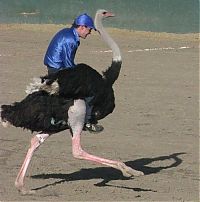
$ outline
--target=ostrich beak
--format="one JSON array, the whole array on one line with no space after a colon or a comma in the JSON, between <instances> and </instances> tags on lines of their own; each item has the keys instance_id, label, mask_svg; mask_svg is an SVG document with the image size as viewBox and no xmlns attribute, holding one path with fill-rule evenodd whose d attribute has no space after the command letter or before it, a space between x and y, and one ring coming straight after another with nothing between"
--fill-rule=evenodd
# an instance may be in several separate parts
<instances>
[{"instance_id":1,"label":"ostrich beak","mask_svg":"<svg viewBox=\"0 0 200 202\"><path fill-rule=\"evenodd\" d=\"M115 15L115 14L111 12L107 12L103 15L106 17L114 17Z\"/></svg>"}]
</instances>

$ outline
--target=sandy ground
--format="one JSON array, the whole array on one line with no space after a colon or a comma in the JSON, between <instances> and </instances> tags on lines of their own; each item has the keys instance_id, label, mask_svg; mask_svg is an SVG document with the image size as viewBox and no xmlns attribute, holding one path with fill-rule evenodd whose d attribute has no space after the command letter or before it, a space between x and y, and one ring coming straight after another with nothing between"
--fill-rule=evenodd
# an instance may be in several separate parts
<instances>
[{"instance_id":1,"label":"sandy ground","mask_svg":"<svg viewBox=\"0 0 200 202\"><path fill-rule=\"evenodd\" d=\"M84 132L82 143L86 151L100 156L123 161L128 165L144 172L144 176L131 179L123 178L120 172L113 169L89 162L73 159L71 152L71 138L68 130L53 136L46 141L35 154L28 171L26 181L26 186L37 191L35 195L23 196L18 193L14 186L15 179L29 146L32 134L28 131L13 127L6 128L0 127L0 201L199 201L199 143L198 120L198 45L198 35L191 34L185 35L179 35L162 33L132 32L123 30L107 29L120 46L123 58L123 65L120 76L114 86L116 98L116 107L113 113L100 122L106 128L101 134L95 135ZM43 57L50 39L58 29L62 28L62 25L0 25L0 104L11 103L20 100L25 97L25 87L33 78L46 74L46 70L43 64ZM112 53L95 32L86 40L82 40L80 48L77 54L76 62L83 62L89 64L100 72L104 70L111 62Z\"/></svg>"}]
</instances>

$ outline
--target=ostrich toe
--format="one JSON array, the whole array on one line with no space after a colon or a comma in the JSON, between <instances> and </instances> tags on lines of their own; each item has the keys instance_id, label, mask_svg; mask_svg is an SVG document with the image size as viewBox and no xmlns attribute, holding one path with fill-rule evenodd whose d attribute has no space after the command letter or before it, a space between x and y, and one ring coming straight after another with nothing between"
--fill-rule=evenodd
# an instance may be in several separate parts
<instances>
[{"instance_id":1,"label":"ostrich toe","mask_svg":"<svg viewBox=\"0 0 200 202\"><path fill-rule=\"evenodd\" d=\"M141 176L145 174L141 171L136 170L131 168L131 167L126 166L124 163L121 163L117 166L119 166L119 168L121 171L124 177L128 177L139 176Z\"/></svg>"}]
</instances>

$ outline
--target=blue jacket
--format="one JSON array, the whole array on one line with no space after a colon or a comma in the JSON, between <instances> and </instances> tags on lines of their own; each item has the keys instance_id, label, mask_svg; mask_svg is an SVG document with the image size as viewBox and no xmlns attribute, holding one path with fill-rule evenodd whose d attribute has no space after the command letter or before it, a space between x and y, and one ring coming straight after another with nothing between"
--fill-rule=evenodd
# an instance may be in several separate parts
<instances>
[{"instance_id":1,"label":"blue jacket","mask_svg":"<svg viewBox=\"0 0 200 202\"><path fill-rule=\"evenodd\" d=\"M70 27L72 28L65 28L59 31L52 39L49 45L44 58L44 65L54 68L58 69L71 68L75 66L74 60L77 49L80 43L80 40L78 34L75 29L76 28Z\"/></svg>"}]
</instances>

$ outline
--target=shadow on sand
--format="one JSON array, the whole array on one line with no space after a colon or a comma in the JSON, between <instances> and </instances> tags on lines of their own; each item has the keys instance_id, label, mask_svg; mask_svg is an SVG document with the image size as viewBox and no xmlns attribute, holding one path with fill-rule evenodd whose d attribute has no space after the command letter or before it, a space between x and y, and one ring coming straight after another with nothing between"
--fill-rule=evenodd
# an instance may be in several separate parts
<instances>
[{"instance_id":1,"label":"shadow on sand","mask_svg":"<svg viewBox=\"0 0 200 202\"><path fill-rule=\"evenodd\" d=\"M43 174L35 175L31 176L31 178L36 179L59 179L58 181L33 189L34 190L39 190L50 186L54 186L65 182L74 181L85 180L98 179L102 179L103 181L93 185L101 187L106 186L120 188L129 189L140 192L141 191L147 191L156 192L156 191L149 189L134 188L122 186L110 185L107 183L114 180L129 180L130 178L123 177L120 171L117 170L113 168L107 167L97 167L99 168L94 168L82 169L76 172L75 172L68 174L57 173L47 174ZM143 158L132 161L129 161L125 162L126 165L138 170L142 171L146 175L154 174L159 172L162 170L171 168L179 166L182 162L182 159L177 156L181 155L186 153L181 152L183 153L175 153L170 155L157 157L153 158ZM172 163L170 165L157 167L153 167L147 166L150 164L157 161L169 161L169 159Z\"/></svg>"}]
</instances>

